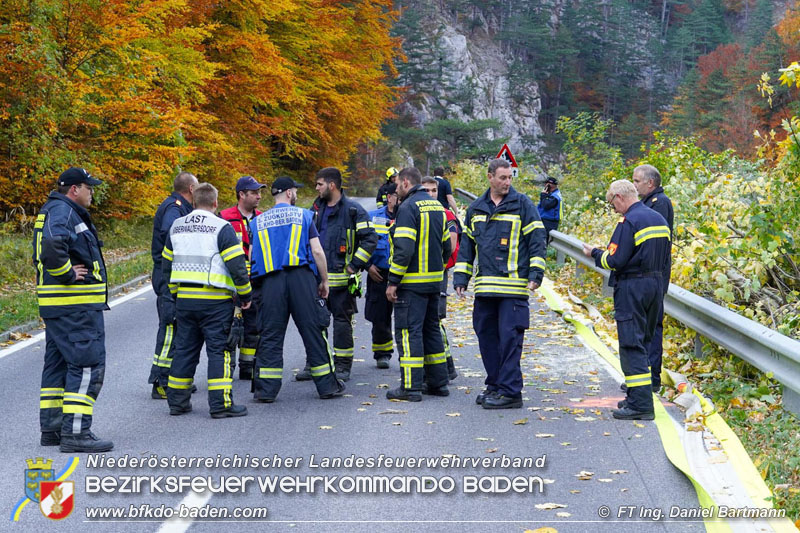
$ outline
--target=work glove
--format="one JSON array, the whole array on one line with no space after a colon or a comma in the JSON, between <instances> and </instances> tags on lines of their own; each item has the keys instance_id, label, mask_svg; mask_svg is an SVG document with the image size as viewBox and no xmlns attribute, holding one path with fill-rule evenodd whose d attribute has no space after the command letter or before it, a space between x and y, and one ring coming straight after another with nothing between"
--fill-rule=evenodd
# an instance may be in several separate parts
<instances>
[{"instance_id":1,"label":"work glove","mask_svg":"<svg viewBox=\"0 0 800 533\"><path fill-rule=\"evenodd\" d=\"M357 298L362 295L362 290L361 286L362 284L361 277L359 273L354 273L349 276L347 286L349 294Z\"/></svg>"},{"instance_id":2,"label":"work glove","mask_svg":"<svg viewBox=\"0 0 800 533\"><path fill-rule=\"evenodd\" d=\"M241 308L239 307L235 307L233 319L227 341L227 346L228 351L233 352L235 351L237 346L242 346L244 342L244 336L245 334Z\"/></svg>"}]
</instances>

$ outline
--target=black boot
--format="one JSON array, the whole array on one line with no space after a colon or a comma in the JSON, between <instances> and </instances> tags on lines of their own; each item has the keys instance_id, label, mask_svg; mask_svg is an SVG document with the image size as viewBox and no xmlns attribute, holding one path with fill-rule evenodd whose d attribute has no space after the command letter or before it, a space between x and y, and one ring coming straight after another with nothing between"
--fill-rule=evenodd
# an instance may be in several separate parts
<instances>
[{"instance_id":1,"label":"black boot","mask_svg":"<svg viewBox=\"0 0 800 533\"><path fill-rule=\"evenodd\" d=\"M411 402L418 402L422 401L422 396L420 392L414 392L406 390L401 387L397 387L397 388L387 391L386 398L390 400L403 400Z\"/></svg>"},{"instance_id":2,"label":"black boot","mask_svg":"<svg viewBox=\"0 0 800 533\"><path fill-rule=\"evenodd\" d=\"M221 418L236 417L247 416L247 407L240 405L234 405L223 410L210 413L212 418L218 419Z\"/></svg>"},{"instance_id":3,"label":"black boot","mask_svg":"<svg viewBox=\"0 0 800 533\"><path fill-rule=\"evenodd\" d=\"M429 388L427 383L423 383L422 390L422 394L435 396L446 397L450 395L450 391L446 385L435 389Z\"/></svg>"},{"instance_id":4,"label":"black boot","mask_svg":"<svg viewBox=\"0 0 800 533\"><path fill-rule=\"evenodd\" d=\"M59 432L41 432L40 445L42 446L58 446L61 441Z\"/></svg>"},{"instance_id":5,"label":"black boot","mask_svg":"<svg viewBox=\"0 0 800 533\"><path fill-rule=\"evenodd\" d=\"M295 381L309 381L313 378L311 374L310 367L307 363L303 370L299 372L295 375Z\"/></svg>"},{"instance_id":6,"label":"black boot","mask_svg":"<svg viewBox=\"0 0 800 533\"><path fill-rule=\"evenodd\" d=\"M166 391L164 387L160 385L156 382L157 383L153 383L153 386L151 394L151 398L161 400L167 399Z\"/></svg>"},{"instance_id":7,"label":"black boot","mask_svg":"<svg viewBox=\"0 0 800 533\"><path fill-rule=\"evenodd\" d=\"M88 433L75 435L73 434L62 434L60 441L60 451L66 453L91 453L106 452L112 450L114 446L113 442L100 439L90 431Z\"/></svg>"}]
</instances>

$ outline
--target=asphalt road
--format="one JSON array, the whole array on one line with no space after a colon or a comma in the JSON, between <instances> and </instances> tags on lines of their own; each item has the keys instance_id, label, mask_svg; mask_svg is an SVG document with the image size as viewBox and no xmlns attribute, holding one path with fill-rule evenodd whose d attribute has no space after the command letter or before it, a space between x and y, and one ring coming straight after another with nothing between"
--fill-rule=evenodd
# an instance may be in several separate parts
<instances>
[{"instance_id":1,"label":"asphalt road","mask_svg":"<svg viewBox=\"0 0 800 533\"><path fill-rule=\"evenodd\" d=\"M94 432L117 445L105 458L244 457L299 459L299 466L248 468L167 467L117 468L89 465L85 454L69 479L75 482L75 511L61 523L45 519L33 503L22 510L19 521L1 529L19 531L185 531L284 531L526 531L548 526L560 532L703 531L701 522L653 521L639 516L643 509L698 506L692 485L666 460L654 422L613 421L609 410L621 397L616 379L605 363L574 336L570 329L537 298L531 299L531 326L524 345L525 407L518 410L486 411L473 403L482 386L482 366L471 323L471 299L451 298L449 328L459 376L451 385L449 398L425 397L422 403L388 402L384 393L400 381L396 356L389 370L377 370L371 357L369 327L360 311L356 318L355 363L345 398L320 401L311 382L295 382L291 375L304 364L303 346L292 323L286 335L284 386L275 404L254 404L248 383L234 382L234 400L249 407L247 418L212 420L207 410L205 355L195 377L200 390L193 398L194 413L170 418L166 402L151 399L147 380L156 331L155 298L148 286L106 314L107 346L106 382L96 405ZM43 346L42 340L11 353L0 350L0 368L3 376L0 445L6 459L0 465L0 501L5 502L6 520L24 492L23 479L27 458L49 458L58 472L71 457L38 445L38 402ZM311 476L329 477L328 491L321 480L313 492L262 489L254 478L243 493L152 493L146 482L127 493L88 493L94 476L165 476L224 477L283 478L284 484ZM234 512L234 508L266 507L268 517L257 520L199 520L181 523L150 516L89 521L86 514L99 507L143 509L146 504L153 510L205 505ZM540 465L527 468L492 466L321 467L323 458L369 458L493 459L501 457L540 460ZM520 478L527 485L524 493L465 492L471 477L483 478L484 488L497 477ZM374 481L382 476L397 477L389 493L350 492L355 476ZM430 493L405 492L400 484L419 476L431 476L442 490ZM615 519L621 506L636 518ZM611 518L600 518L607 505Z\"/></svg>"}]
</instances>

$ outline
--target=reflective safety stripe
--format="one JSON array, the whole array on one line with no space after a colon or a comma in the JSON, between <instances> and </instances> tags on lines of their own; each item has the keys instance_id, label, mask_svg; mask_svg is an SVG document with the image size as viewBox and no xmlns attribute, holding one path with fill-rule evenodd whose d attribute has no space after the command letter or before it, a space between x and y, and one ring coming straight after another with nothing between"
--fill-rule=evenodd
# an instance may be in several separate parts
<instances>
[{"instance_id":1,"label":"reflective safety stripe","mask_svg":"<svg viewBox=\"0 0 800 533\"><path fill-rule=\"evenodd\" d=\"M530 260L530 267L533 268L539 268L545 271L546 265L544 258L540 257L532 257Z\"/></svg>"},{"instance_id":2,"label":"reflective safety stripe","mask_svg":"<svg viewBox=\"0 0 800 533\"><path fill-rule=\"evenodd\" d=\"M628 387L633 387L651 385L652 383L651 373L647 372L649 373L643 374L631 375L625 377L626 383Z\"/></svg>"},{"instance_id":3,"label":"reflective safety stripe","mask_svg":"<svg viewBox=\"0 0 800 533\"><path fill-rule=\"evenodd\" d=\"M169 356L169 352L171 347L174 331L174 327L172 324L168 324L165 329L165 336L163 346L160 354L155 354L154 365L170 369L172 360Z\"/></svg>"},{"instance_id":4,"label":"reflective safety stripe","mask_svg":"<svg viewBox=\"0 0 800 533\"><path fill-rule=\"evenodd\" d=\"M173 254L172 250L171 250L165 246L162 251L162 256L163 258L169 260L167 261L172 261L173 259Z\"/></svg>"},{"instance_id":5,"label":"reflective safety stripe","mask_svg":"<svg viewBox=\"0 0 800 533\"><path fill-rule=\"evenodd\" d=\"M521 219L519 215L511 214L498 214L492 216L490 220L502 221L511 223L511 230L508 238L509 240L508 245L509 247L507 263L507 270L512 278L517 276L519 249L519 242L521 223Z\"/></svg>"},{"instance_id":6,"label":"reflective safety stripe","mask_svg":"<svg viewBox=\"0 0 800 533\"><path fill-rule=\"evenodd\" d=\"M473 235L471 230L469 227L465 226L464 229L465 234L472 240L474 241Z\"/></svg>"},{"instance_id":7,"label":"reflective safety stripe","mask_svg":"<svg viewBox=\"0 0 800 533\"><path fill-rule=\"evenodd\" d=\"M43 228L46 217L46 214L38 214L37 217L34 227L34 229L38 229Z\"/></svg>"},{"instance_id":8,"label":"reflective safety stripe","mask_svg":"<svg viewBox=\"0 0 800 533\"><path fill-rule=\"evenodd\" d=\"M63 396L64 388L40 388L40 396Z\"/></svg>"},{"instance_id":9,"label":"reflective safety stripe","mask_svg":"<svg viewBox=\"0 0 800 533\"><path fill-rule=\"evenodd\" d=\"M609 266L608 259L609 255L610 257L610 252L606 249L601 256L601 260L600 261L602 266L607 269L612 270L613 270L613 268Z\"/></svg>"},{"instance_id":10,"label":"reflective safety stripe","mask_svg":"<svg viewBox=\"0 0 800 533\"><path fill-rule=\"evenodd\" d=\"M240 355L255 355L256 349L257 348L253 348L243 347L241 348L240 349Z\"/></svg>"},{"instance_id":11,"label":"reflective safety stripe","mask_svg":"<svg viewBox=\"0 0 800 533\"><path fill-rule=\"evenodd\" d=\"M342 357L350 357L350 358L354 356L354 348L338 348L334 346L334 348L333 348L335 356Z\"/></svg>"},{"instance_id":12,"label":"reflective safety stripe","mask_svg":"<svg viewBox=\"0 0 800 533\"><path fill-rule=\"evenodd\" d=\"M99 284L85 284L63 285L37 285L37 292L41 295L45 295L57 293L104 293L106 289L106 283L101 283Z\"/></svg>"},{"instance_id":13,"label":"reflective safety stripe","mask_svg":"<svg viewBox=\"0 0 800 533\"><path fill-rule=\"evenodd\" d=\"M84 405L64 404L62 407L63 414L83 414L91 416L93 413L93 407L90 405Z\"/></svg>"},{"instance_id":14,"label":"reflective safety stripe","mask_svg":"<svg viewBox=\"0 0 800 533\"><path fill-rule=\"evenodd\" d=\"M477 276L474 289L476 295L492 293L499 294L521 296L528 296L527 287L528 280L520 278L509 278L485 276Z\"/></svg>"},{"instance_id":15,"label":"reflective safety stripe","mask_svg":"<svg viewBox=\"0 0 800 533\"><path fill-rule=\"evenodd\" d=\"M72 264L69 258L66 263L61 267L54 269L46 269L48 273L52 276L59 276L64 274L68 272L72 268Z\"/></svg>"},{"instance_id":16,"label":"reflective safety stripe","mask_svg":"<svg viewBox=\"0 0 800 533\"><path fill-rule=\"evenodd\" d=\"M208 286L200 287L185 287L181 285L178 288L177 298L185 298L211 300L224 300L232 298L231 292L226 289Z\"/></svg>"},{"instance_id":17,"label":"reflective safety stripe","mask_svg":"<svg viewBox=\"0 0 800 533\"><path fill-rule=\"evenodd\" d=\"M359 231L364 229L368 229L371 225L369 221L361 221L363 222L358 222L356 225L356 230Z\"/></svg>"},{"instance_id":18,"label":"reflective safety stripe","mask_svg":"<svg viewBox=\"0 0 800 533\"><path fill-rule=\"evenodd\" d=\"M418 240L417 250L418 272L423 273L428 272L429 248L429 243L428 243L430 231L430 217L429 213L420 213ZM405 277L403 281L405 283Z\"/></svg>"},{"instance_id":19,"label":"reflective safety stripe","mask_svg":"<svg viewBox=\"0 0 800 533\"><path fill-rule=\"evenodd\" d=\"M64 400L67 401L82 403L88 405L94 405L95 399L85 394L76 393L72 392L64 392Z\"/></svg>"},{"instance_id":20,"label":"reflective safety stripe","mask_svg":"<svg viewBox=\"0 0 800 533\"><path fill-rule=\"evenodd\" d=\"M424 359L425 364L439 364L446 363L447 358L445 353L439 353L435 354L425 354Z\"/></svg>"},{"instance_id":21,"label":"reflective safety stripe","mask_svg":"<svg viewBox=\"0 0 800 533\"><path fill-rule=\"evenodd\" d=\"M634 237L635 245L638 246L647 240L654 238L665 238L670 239L669 227L665 226L649 226L635 233Z\"/></svg>"},{"instance_id":22,"label":"reflective safety stripe","mask_svg":"<svg viewBox=\"0 0 800 533\"><path fill-rule=\"evenodd\" d=\"M515 287L527 287L527 280L520 278L512 278L488 276L484 276L478 275L475 281L476 287L485 284L491 284Z\"/></svg>"},{"instance_id":23,"label":"reflective safety stripe","mask_svg":"<svg viewBox=\"0 0 800 533\"><path fill-rule=\"evenodd\" d=\"M309 368L310 372L313 377L318 377L326 375L331 373L330 365L326 363L326 364L321 365Z\"/></svg>"},{"instance_id":24,"label":"reflective safety stripe","mask_svg":"<svg viewBox=\"0 0 800 533\"><path fill-rule=\"evenodd\" d=\"M400 361L400 366L406 368L424 368L425 357L401 357L399 361ZM410 385L406 387L407 389Z\"/></svg>"},{"instance_id":25,"label":"reflective safety stripe","mask_svg":"<svg viewBox=\"0 0 800 533\"><path fill-rule=\"evenodd\" d=\"M75 296L65 296L61 297L57 296L48 296L44 297L40 294L38 301L39 307L52 306L76 305L91 304L100 304L106 302L106 297L104 293L102 294L95 294Z\"/></svg>"},{"instance_id":26,"label":"reflective safety stripe","mask_svg":"<svg viewBox=\"0 0 800 533\"><path fill-rule=\"evenodd\" d=\"M499 294L515 296L528 296L527 289L509 288L501 286L491 285L486 285L484 286L475 288L475 295L486 294Z\"/></svg>"},{"instance_id":27,"label":"reflective safety stripe","mask_svg":"<svg viewBox=\"0 0 800 533\"><path fill-rule=\"evenodd\" d=\"M168 387L176 389L190 389L193 382L193 378L180 378L174 377L170 375L168 378Z\"/></svg>"},{"instance_id":28,"label":"reflective safety stripe","mask_svg":"<svg viewBox=\"0 0 800 533\"><path fill-rule=\"evenodd\" d=\"M443 270L438 272L405 273L400 284L428 283L431 282L441 282L443 279Z\"/></svg>"},{"instance_id":29,"label":"reflective safety stripe","mask_svg":"<svg viewBox=\"0 0 800 533\"><path fill-rule=\"evenodd\" d=\"M239 256L244 255L244 251L241 244L237 244L220 252L220 257L226 262L231 260Z\"/></svg>"},{"instance_id":30,"label":"reflective safety stripe","mask_svg":"<svg viewBox=\"0 0 800 533\"><path fill-rule=\"evenodd\" d=\"M297 224L292 224L289 241L288 258L288 262L289 266L296 266L300 264L299 252L300 242L302 234L302 226Z\"/></svg>"},{"instance_id":31,"label":"reflective safety stripe","mask_svg":"<svg viewBox=\"0 0 800 533\"><path fill-rule=\"evenodd\" d=\"M388 235L389 233L389 228L385 226L381 225L375 225L374 228L377 234L382 235Z\"/></svg>"},{"instance_id":32,"label":"reflective safety stripe","mask_svg":"<svg viewBox=\"0 0 800 533\"><path fill-rule=\"evenodd\" d=\"M466 274L470 276L473 274L473 265L465 262L459 262L455 264L454 273L462 273Z\"/></svg>"},{"instance_id":33,"label":"reflective safety stripe","mask_svg":"<svg viewBox=\"0 0 800 533\"><path fill-rule=\"evenodd\" d=\"M226 385L219 385L222 391L223 399L223 407L227 409L233 405L232 398L232 384L231 353L229 350L224 350L223 355L223 378L209 379L209 383L216 382L219 380L220 383L224 382L229 383ZM209 387L209 391L218 389L215 388Z\"/></svg>"},{"instance_id":34,"label":"reflective safety stripe","mask_svg":"<svg viewBox=\"0 0 800 533\"><path fill-rule=\"evenodd\" d=\"M281 380L282 376L283 368L271 367L265 367L259 369L259 378L266 379L276 379Z\"/></svg>"},{"instance_id":35,"label":"reflective safety stripe","mask_svg":"<svg viewBox=\"0 0 800 533\"><path fill-rule=\"evenodd\" d=\"M349 274L345 273L335 273L329 272L328 277L330 287L346 287L348 283L349 278Z\"/></svg>"},{"instance_id":36,"label":"reflective safety stripe","mask_svg":"<svg viewBox=\"0 0 800 533\"><path fill-rule=\"evenodd\" d=\"M390 341L383 344L377 344L373 343L372 345L372 349L374 352L381 351L391 351L394 349L394 345L393 341L390 340Z\"/></svg>"},{"instance_id":37,"label":"reflective safety stripe","mask_svg":"<svg viewBox=\"0 0 800 533\"><path fill-rule=\"evenodd\" d=\"M234 283L230 275L210 272L205 272L189 271L173 269L171 279L177 282L184 282L195 283L205 285L209 285L216 289L234 291Z\"/></svg>"},{"instance_id":38,"label":"reflective safety stripe","mask_svg":"<svg viewBox=\"0 0 800 533\"><path fill-rule=\"evenodd\" d=\"M523 230L522 231L523 235L527 235L536 229L544 229L544 224L540 221L533 221L521 229Z\"/></svg>"},{"instance_id":39,"label":"reflective safety stripe","mask_svg":"<svg viewBox=\"0 0 800 533\"><path fill-rule=\"evenodd\" d=\"M208 380L208 391L217 390L226 390L232 388L232 378L213 378Z\"/></svg>"},{"instance_id":40,"label":"reflective safety stripe","mask_svg":"<svg viewBox=\"0 0 800 533\"><path fill-rule=\"evenodd\" d=\"M371 254L367 252L367 251L360 247L359 247L355 254L355 258L356 258L364 262L370 261L369 260Z\"/></svg>"},{"instance_id":41,"label":"reflective safety stripe","mask_svg":"<svg viewBox=\"0 0 800 533\"><path fill-rule=\"evenodd\" d=\"M252 288L250 283L249 280L246 284L242 285L235 285L236 290L239 295L246 295L251 293L252 292Z\"/></svg>"},{"instance_id":42,"label":"reflective safety stripe","mask_svg":"<svg viewBox=\"0 0 800 533\"><path fill-rule=\"evenodd\" d=\"M98 280L102 279L101 278L99 261L94 261L93 264L94 269L93 272L93 277Z\"/></svg>"},{"instance_id":43,"label":"reflective safety stripe","mask_svg":"<svg viewBox=\"0 0 800 533\"><path fill-rule=\"evenodd\" d=\"M417 230L413 228L405 227L396 227L393 238L395 239L402 238L407 238L416 241L417 237Z\"/></svg>"},{"instance_id":44,"label":"reflective safety stripe","mask_svg":"<svg viewBox=\"0 0 800 533\"><path fill-rule=\"evenodd\" d=\"M401 337L402 353L400 354L406 357L400 356L400 366L403 377L403 387L410 390L412 384L411 371L411 367L403 364L403 361L411 361L413 358L408 357L410 353L409 333L408 329L401 329Z\"/></svg>"},{"instance_id":45,"label":"reflective safety stripe","mask_svg":"<svg viewBox=\"0 0 800 533\"><path fill-rule=\"evenodd\" d=\"M390 273L401 276L405 275L406 272L408 268L407 264L406 266L399 265L393 262L390 265Z\"/></svg>"},{"instance_id":46,"label":"reflective safety stripe","mask_svg":"<svg viewBox=\"0 0 800 533\"><path fill-rule=\"evenodd\" d=\"M57 408L62 408L63 403L63 399L51 399L49 400L40 400L40 409Z\"/></svg>"}]
</instances>

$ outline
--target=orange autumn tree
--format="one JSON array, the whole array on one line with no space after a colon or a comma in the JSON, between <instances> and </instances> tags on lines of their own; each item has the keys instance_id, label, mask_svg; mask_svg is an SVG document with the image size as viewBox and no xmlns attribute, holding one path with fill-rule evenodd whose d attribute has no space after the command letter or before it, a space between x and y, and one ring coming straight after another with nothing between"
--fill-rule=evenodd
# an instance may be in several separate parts
<instances>
[{"instance_id":1,"label":"orange autumn tree","mask_svg":"<svg viewBox=\"0 0 800 533\"><path fill-rule=\"evenodd\" d=\"M29 210L41 204L59 172L68 165L83 165L109 184L99 191L98 199L107 213L122 217L138 213L151 213L164 188L165 177L173 175L175 168L197 148L186 143L184 132L190 129L198 140L196 145L224 146L224 140L210 128L214 117L198 109L206 97L200 89L214 74L215 66L206 60L199 48L208 31L202 27L176 27L173 22L189 9L185 0L152 0L144 2L85 0L38 2L11 0L2 3L0 45L5 53L0 63L0 79L7 80L0 88L0 147L0 207L7 209L18 205Z\"/></svg>"},{"instance_id":2,"label":"orange autumn tree","mask_svg":"<svg viewBox=\"0 0 800 533\"><path fill-rule=\"evenodd\" d=\"M389 36L389 30L397 15L389 0L365 0L350 2L327 0L246 0L222 3L205 0L193 3L196 20L210 20L215 28L206 44L207 59L221 66L219 77L204 88L208 99L204 109L218 119L215 128L234 144L236 149L229 160L208 158L204 163L216 173L229 172L228 182L233 183L235 171L268 174L279 171L291 173L302 178L322 166L343 163L360 142L378 138L381 121L388 117L395 100L395 92L386 82L394 74L393 61L399 55L400 43Z\"/></svg>"}]
</instances>

